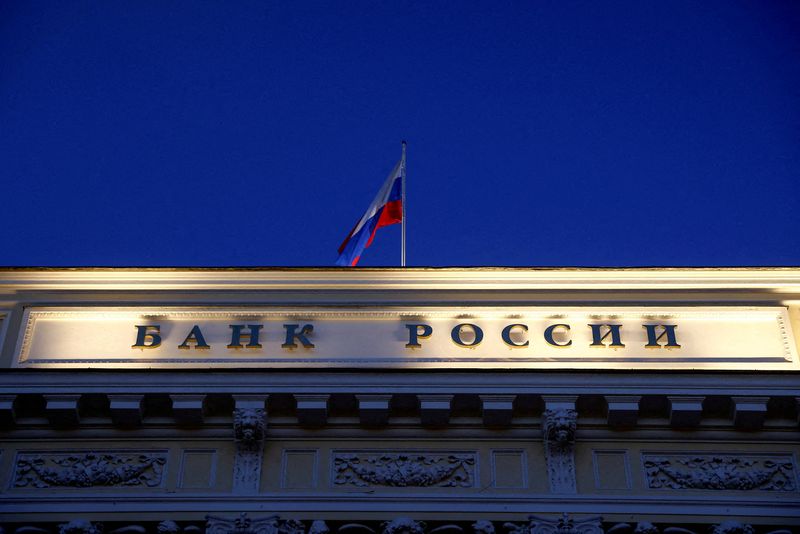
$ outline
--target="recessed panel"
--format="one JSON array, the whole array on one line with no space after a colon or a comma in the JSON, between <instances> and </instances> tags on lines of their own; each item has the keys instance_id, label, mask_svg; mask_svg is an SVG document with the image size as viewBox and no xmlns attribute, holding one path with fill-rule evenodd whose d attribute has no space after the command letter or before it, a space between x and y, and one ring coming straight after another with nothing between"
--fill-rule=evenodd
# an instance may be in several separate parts
<instances>
[{"instance_id":1,"label":"recessed panel","mask_svg":"<svg viewBox=\"0 0 800 534\"><path fill-rule=\"evenodd\" d=\"M496 488L522 489L527 487L527 459L524 450L491 450L492 485Z\"/></svg>"},{"instance_id":2,"label":"recessed panel","mask_svg":"<svg viewBox=\"0 0 800 534\"><path fill-rule=\"evenodd\" d=\"M183 451L180 475L179 480L179 487L183 489L206 489L211 488L215 485L216 479L217 457L217 451L213 449L188 449Z\"/></svg>"}]
</instances>

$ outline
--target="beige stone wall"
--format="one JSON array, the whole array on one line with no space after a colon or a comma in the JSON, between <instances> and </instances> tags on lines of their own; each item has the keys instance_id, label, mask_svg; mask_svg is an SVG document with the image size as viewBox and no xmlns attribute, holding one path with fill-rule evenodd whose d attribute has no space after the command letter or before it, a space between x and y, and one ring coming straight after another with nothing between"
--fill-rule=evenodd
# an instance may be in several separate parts
<instances>
[{"instance_id":1,"label":"beige stone wall","mask_svg":"<svg viewBox=\"0 0 800 534\"><path fill-rule=\"evenodd\" d=\"M449 521L459 528L436 534L491 534L472 528L475 521L487 520L501 534L507 521L523 524L532 513L555 520L564 513L577 520L602 515L604 530L623 522L689 527L699 534L729 519L757 525L756 534L800 524L799 422L800 376L797 372L606 371L455 371L446 368L422 371L272 369L188 370L11 369L27 306L229 307L234 306L432 305L460 310L466 305L523 306L787 306L793 332L800 332L800 270L463 270L390 271L289 270L285 272L179 271L0 272L0 523L9 534L28 524L45 529L19 534L56 534L58 525L77 518L109 524L105 534L128 525L139 525L150 534L165 518L179 522L182 534L198 534L209 513L232 523L244 511L253 519L275 514L304 521L301 532L285 527L282 534L307 534L316 519L328 521L334 534L349 522L363 523L376 534L429 534ZM263 436L247 441L236 428L235 410L248 410L266 423ZM561 439L546 432L547 413L560 411L575 425ZM428 522L426 528L393 531L381 523L403 516ZM228 526L214 534L239 532Z\"/></svg>"}]
</instances>

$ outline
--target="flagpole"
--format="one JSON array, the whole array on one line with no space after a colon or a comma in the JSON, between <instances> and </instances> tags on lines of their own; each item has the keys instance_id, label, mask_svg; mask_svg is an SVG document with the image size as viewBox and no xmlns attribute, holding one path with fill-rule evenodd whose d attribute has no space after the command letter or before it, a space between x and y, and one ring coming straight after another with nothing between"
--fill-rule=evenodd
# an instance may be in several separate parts
<instances>
[{"instance_id":1,"label":"flagpole","mask_svg":"<svg viewBox=\"0 0 800 534\"><path fill-rule=\"evenodd\" d=\"M407 145L406 141L402 141L401 173L401 183L402 193L401 204L402 208L401 235L401 267L406 267L406 151Z\"/></svg>"}]
</instances>

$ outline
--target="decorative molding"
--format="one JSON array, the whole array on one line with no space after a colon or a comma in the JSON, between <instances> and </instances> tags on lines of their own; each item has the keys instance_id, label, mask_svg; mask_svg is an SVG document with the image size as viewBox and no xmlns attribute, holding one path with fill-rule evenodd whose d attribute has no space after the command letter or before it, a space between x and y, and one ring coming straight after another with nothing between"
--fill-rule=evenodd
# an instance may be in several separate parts
<instances>
[{"instance_id":1,"label":"decorative molding","mask_svg":"<svg viewBox=\"0 0 800 534\"><path fill-rule=\"evenodd\" d=\"M241 513L239 517L235 519L230 519L222 517L206 515L206 534L305 534L305 529L303 524L299 521L293 519L283 520L277 515L261 518L250 519L246 513Z\"/></svg>"},{"instance_id":2,"label":"decorative molding","mask_svg":"<svg viewBox=\"0 0 800 534\"><path fill-rule=\"evenodd\" d=\"M235 519L206 515L206 534L328 534L332 532L339 534L461 534L468 532L469 523L465 521L453 522L429 528L426 522L414 520L408 517L398 517L388 521L372 520L356 523L344 518L337 521L338 525L331 529L324 520L284 520L278 515L262 518L250 519L245 512ZM645 520L634 524L625 522L602 526L602 518L598 516L581 519L573 519L565 512L558 518L552 519L529 515L528 523L520 524L507 522L502 525L509 534L659 534L663 532L669 534L755 534L757 529L749 524L734 520L730 520L715 524L711 522L694 523L691 530L682 525L667 523L653 524ZM38 523L39 526L21 524L14 529L15 534L104 534L104 524L83 519L76 519L66 523ZM204 531L196 524L187 524L183 527L171 520L164 520L153 528L153 524L126 524L109 532L109 534L145 534L152 531L158 534L200 534ZM479 520L471 524L473 534L495 534L495 524L500 524L501 520ZM767 534L790 534L795 531L790 526L762 525L757 531ZM11 532L0 525L0 532ZM306 532L303 525L311 523Z\"/></svg>"},{"instance_id":3,"label":"decorative molding","mask_svg":"<svg viewBox=\"0 0 800 534\"><path fill-rule=\"evenodd\" d=\"M495 534L495 530L494 526L492 522L487 520L479 520L471 525L473 530L473 534Z\"/></svg>"},{"instance_id":4,"label":"decorative molding","mask_svg":"<svg viewBox=\"0 0 800 534\"><path fill-rule=\"evenodd\" d=\"M797 491L793 459L788 455L719 454L705 455L690 454L668 455L651 455L642 455L647 487L654 489L748 490L777 491Z\"/></svg>"},{"instance_id":5,"label":"decorative molding","mask_svg":"<svg viewBox=\"0 0 800 534\"><path fill-rule=\"evenodd\" d=\"M727 521L713 526L710 530L710 534L754 534L755 530L751 525L742 523L737 521Z\"/></svg>"},{"instance_id":6,"label":"decorative molding","mask_svg":"<svg viewBox=\"0 0 800 534\"><path fill-rule=\"evenodd\" d=\"M59 534L102 534L103 530L102 524L96 523L81 519L76 519L64 524L60 524L58 528Z\"/></svg>"},{"instance_id":7,"label":"decorative molding","mask_svg":"<svg viewBox=\"0 0 800 534\"><path fill-rule=\"evenodd\" d=\"M153 523L129 524L110 530L109 534L145 534L149 532L160 534L221 534L318 534L432 534L463 534L472 529L472 534L495 534L495 524L503 524L499 521L479 520L469 525L467 521L452 522L430 527L423 521L417 521L407 517L399 517L387 521L345 522L349 519L340 519L331 530L324 520L283 520L277 515L256 519L249 519L243 512L236 520L208 515L205 529L192 522L183 526L171 520L162 521L154 528ZM603 530L601 517L593 517L577 520L565 513L555 520L530 515L526 524L508 523L503 525L508 534L604 534L699 534L755 534L757 530L765 534L790 534L795 531L790 526L764 525L757 529L749 524L731 520L715 524L710 522L694 523L691 529L668 523L653 524L649 522L606 524ZM16 534L104 534L104 524L76 518L68 523L37 523L41 526L23 524L12 530ZM0 532L11 534L11 529L7 530L0 524ZM310 523L308 531L303 528Z\"/></svg>"},{"instance_id":8,"label":"decorative molding","mask_svg":"<svg viewBox=\"0 0 800 534\"><path fill-rule=\"evenodd\" d=\"M660 534L659 528L655 526L651 523L646 521L642 521L637 523L637 524L633 531L634 534Z\"/></svg>"},{"instance_id":9,"label":"decorative molding","mask_svg":"<svg viewBox=\"0 0 800 534\"><path fill-rule=\"evenodd\" d=\"M135 524L129 524L113 530L108 534L147 534L147 529L141 525ZM20 533L14 533L17 534L22 534Z\"/></svg>"},{"instance_id":10,"label":"decorative molding","mask_svg":"<svg viewBox=\"0 0 800 534\"><path fill-rule=\"evenodd\" d=\"M400 517L393 520L382 523L381 528L381 534L424 534L426 529L426 523L421 521L415 521L406 517Z\"/></svg>"},{"instance_id":11,"label":"decorative molding","mask_svg":"<svg viewBox=\"0 0 800 534\"><path fill-rule=\"evenodd\" d=\"M181 530L179 526L175 521L169 520L165 520L160 522L157 526L157 534L180 534Z\"/></svg>"},{"instance_id":12,"label":"decorative molding","mask_svg":"<svg viewBox=\"0 0 800 534\"><path fill-rule=\"evenodd\" d=\"M519 525L512 523L505 523L504 526L509 534L603 534L603 530L600 517L593 517L579 520L575 520L569 517L566 512L559 519L555 520L543 518L535 516L529 516L529 524Z\"/></svg>"},{"instance_id":13,"label":"decorative molding","mask_svg":"<svg viewBox=\"0 0 800 534\"><path fill-rule=\"evenodd\" d=\"M480 267L464 268L444 268L416 267L348 270L323 268L267 268L263 269L205 268L106 268L88 267L79 269L57 268L29 268L3 269L0 273L0 287L2 291L103 290L151 291L156 290L260 290L309 289L313 291L328 290L378 290L415 289L426 291L441 289L484 289L488 287L509 290L609 289L620 290L645 289L748 289L773 293L776 289L783 293L800 291L800 270L793 268L724 268L712 267L690 268L551 268L547 269Z\"/></svg>"},{"instance_id":14,"label":"decorative molding","mask_svg":"<svg viewBox=\"0 0 800 534\"><path fill-rule=\"evenodd\" d=\"M476 483L475 477L476 453L429 451L410 452L388 451L350 451L333 453L333 485L362 487L373 486L400 487L474 487Z\"/></svg>"},{"instance_id":15,"label":"decorative molding","mask_svg":"<svg viewBox=\"0 0 800 534\"><path fill-rule=\"evenodd\" d=\"M577 412L573 408L545 409L542 420L543 437L551 492L556 493L566 493L573 494L577 492L576 483L574 449L577 418Z\"/></svg>"},{"instance_id":16,"label":"decorative molding","mask_svg":"<svg viewBox=\"0 0 800 534\"><path fill-rule=\"evenodd\" d=\"M330 530L328 526L324 520L314 520L310 526L308 530L308 534L329 534Z\"/></svg>"},{"instance_id":17,"label":"decorative molding","mask_svg":"<svg viewBox=\"0 0 800 534\"><path fill-rule=\"evenodd\" d=\"M76 452L50 452L22 453L17 455L13 486L17 488L82 488L103 486L108 487L122 487L137 486L151 488L160 487L164 481L163 473L167 460L167 451L114 451Z\"/></svg>"},{"instance_id":18,"label":"decorative molding","mask_svg":"<svg viewBox=\"0 0 800 534\"><path fill-rule=\"evenodd\" d=\"M661 534L661 530L656 526L649 522L645 521L640 521L634 526L628 523L618 523L606 529L606 534ZM690 531L682 529L680 531L674 534L695 534Z\"/></svg>"},{"instance_id":19,"label":"decorative molding","mask_svg":"<svg viewBox=\"0 0 800 534\"><path fill-rule=\"evenodd\" d=\"M234 437L236 445L234 464L233 487L235 493L254 493L258 491L261 475L261 468L263 457L264 440L266 433L266 410L262 408L236 408L233 413Z\"/></svg>"}]
</instances>

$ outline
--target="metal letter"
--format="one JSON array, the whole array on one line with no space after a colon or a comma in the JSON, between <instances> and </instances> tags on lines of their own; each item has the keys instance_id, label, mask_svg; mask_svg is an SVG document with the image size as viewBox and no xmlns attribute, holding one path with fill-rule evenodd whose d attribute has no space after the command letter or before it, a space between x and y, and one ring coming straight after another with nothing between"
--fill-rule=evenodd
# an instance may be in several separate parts
<instances>
[{"instance_id":1,"label":"metal letter","mask_svg":"<svg viewBox=\"0 0 800 534\"><path fill-rule=\"evenodd\" d=\"M529 342L527 339L522 343L518 344L513 342L511 338L511 331L516 327L520 328L527 333L528 329L528 326L524 324L512 324L505 327L502 331L501 335L504 342L511 347L520 348L529 346Z\"/></svg>"},{"instance_id":2,"label":"metal letter","mask_svg":"<svg viewBox=\"0 0 800 534\"><path fill-rule=\"evenodd\" d=\"M455 326L451 332L451 337L454 343L462 347L473 347L479 345L483 338L482 329L474 324L464 323ZM464 343L461 337L461 329L464 327L468 327L473 330L475 337L471 344Z\"/></svg>"},{"instance_id":3,"label":"metal letter","mask_svg":"<svg viewBox=\"0 0 800 534\"><path fill-rule=\"evenodd\" d=\"M136 345L132 345L132 348L138 348L142 349L147 348L156 348L160 346L161 342L160 329L160 325L136 325L137 331ZM152 329L152 332L147 330Z\"/></svg>"},{"instance_id":4,"label":"metal letter","mask_svg":"<svg viewBox=\"0 0 800 534\"><path fill-rule=\"evenodd\" d=\"M593 340L590 346L593 347L623 347L625 346L622 342L621 344L620 331L622 325L618 324L609 324L605 325L601 324L589 324L592 330L592 336ZM611 342L608 346L602 342L611 334ZM601 328L606 325L609 329L605 334L601 336Z\"/></svg>"},{"instance_id":5,"label":"metal letter","mask_svg":"<svg viewBox=\"0 0 800 534\"><path fill-rule=\"evenodd\" d=\"M545 341L551 346L562 347L566 347L572 345L572 340L569 340L565 343L559 344L554 340L553 335L555 329L561 327L569 331L571 326L567 324L554 324L545 329L544 334Z\"/></svg>"},{"instance_id":6,"label":"metal letter","mask_svg":"<svg viewBox=\"0 0 800 534\"><path fill-rule=\"evenodd\" d=\"M659 342L666 334L667 342L663 347L668 348L679 348L681 347L676 340L675 330L678 325L666 325L646 324L642 326L647 330L648 342L645 346L647 348L662 348L662 346ZM660 335L656 336L656 326L661 326L663 330Z\"/></svg>"},{"instance_id":7,"label":"metal letter","mask_svg":"<svg viewBox=\"0 0 800 534\"><path fill-rule=\"evenodd\" d=\"M262 346L259 342L259 335L260 331L263 327L263 325L247 325L249 332L242 333L242 330L246 325L228 325L232 330L232 335L231 342L226 348L242 348L241 337L243 336L247 338L248 342L246 346L248 348L262 348Z\"/></svg>"},{"instance_id":8,"label":"metal letter","mask_svg":"<svg viewBox=\"0 0 800 534\"><path fill-rule=\"evenodd\" d=\"M210 347L206 342L200 329L199 325L194 325L190 332L185 339L183 343L178 346L179 349L191 349L190 342L195 344L195 349L209 349Z\"/></svg>"},{"instance_id":9,"label":"metal letter","mask_svg":"<svg viewBox=\"0 0 800 534\"><path fill-rule=\"evenodd\" d=\"M404 326L409 330L409 342L404 346L407 348L420 348L419 338L427 338L431 336L433 331L431 326L427 324L408 324Z\"/></svg>"},{"instance_id":10,"label":"metal letter","mask_svg":"<svg viewBox=\"0 0 800 534\"><path fill-rule=\"evenodd\" d=\"M286 324L282 326L286 329L286 334L285 343L281 344L282 348L296 348L297 346L295 339L299 340L302 344L304 348L314 348L314 345L310 342L306 336L313 333L313 325L307 324L303 326L299 333L295 332L299 328L299 324Z\"/></svg>"}]
</instances>

